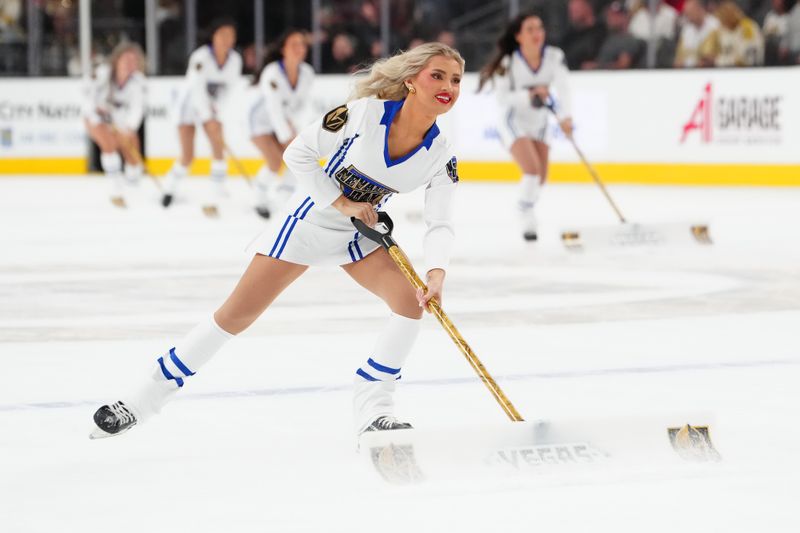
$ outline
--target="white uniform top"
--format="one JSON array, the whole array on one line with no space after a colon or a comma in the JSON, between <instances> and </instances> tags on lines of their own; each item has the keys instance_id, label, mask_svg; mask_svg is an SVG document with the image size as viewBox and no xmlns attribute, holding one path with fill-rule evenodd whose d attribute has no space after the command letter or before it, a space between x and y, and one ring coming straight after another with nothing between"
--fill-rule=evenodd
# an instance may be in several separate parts
<instances>
[{"instance_id":1,"label":"white uniform top","mask_svg":"<svg viewBox=\"0 0 800 533\"><path fill-rule=\"evenodd\" d=\"M509 149L518 138L527 138L549 144L549 134L548 121L550 111L543 107L539 108L533 107L530 95L529 88L536 86L548 86L551 92L551 103L555 108L560 121L569 117L571 110L570 92L567 83L568 71L562 51L558 48L546 45L542 50L540 68L533 70L518 50L503 58L501 65L505 70L503 74L495 76L496 97L500 106L501 114L497 129L501 142Z\"/></svg>"},{"instance_id":2,"label":"white uniform top","mask_svg":"<svg viewBox=\"0 0 800 533\"><path fill-rule=\"evenodd\" d=\"M711 35L720 25L719 21L711 15L706 15L700 28L689 22L685 22L681 30L676 55L680 67L697 67L700 63L701 52L704 45Z\"/></svg>"},{"instance_id":3,"label":"white uniform top","mask_svg":"<svg viewBox=\"0 0 800 533\"><path fill-rule=\"evenodd\" d=\"M547 45L542 50L540 65L538 69L533 69L518 50L504 58L502 65L505 69L505 74L496 77L496 92L498 101L503 109L504 115L511 111L515 114L521 115L521 119L529 118L533 120L549 112L543 108L537 109L532 106L530 94L528 89L535 86L546 86L555 91L555 108L560 121L571 116L571 99L567 81L568 73L564 53L561 49Z\"/></svg>"},{"instance_id":4,"label":"white uniform top","mask_svg":"<svg viewBox=\"0 0 800 533\"><path fill-rule=\"evenodd\" d=\"M314 70L310 65L304 62L299 65L299 72L295 86L291 85L282 61L275 61L266 65L261 74L258 86L258 95L251 107L250 114L251 133L256 135L274 132L279 142L286 144L300 131L305 111L310 101L309 95L314 79Z\"/></svg>"},{"instance_id":5,"label":"white uniform top","mask_svg":"<svg viewBox=\"0 0 800 533\"><path fill-rule=\"evenodd\" d=\"M86 88L87 97L85 101L83 114L91 123L96 124L110 119L112 124L120 130L137 131L142 123L145 109L146 79L142 72L135 71L121 87L111 80L111 67L107 63L97 67L94 77Z\"/></svg>"},{"instance_id":6,"label":"white uniform top","mask_svg":"<svg viewBox=\"0 0 800 533\"><path fill-rule=\"evenodd\" d=\"M181 114L181 123L187 123L193 118L203 122L216 118L232 89L240 81L242 69L242 57L234 50L230 50L224 64L217 64L211 45L204 45L193 52L189 58L185 81L179 100L179 107Z\"/></svg>"},{"instance_id":7,"label":"white uniform top","mask_svg":"<svg viewBox=\"0 0 800 533\"><path fill-rule=\"evenodd\" d=\"M652 19L655 23L655 33L658 38L673 40L675 37L678 25L679 15L677 10L671 6L665 3L661 3L658 7L654 17ZM651 15L650 10L646 7L642 7L636 11L630 20L628 27L628 32L635 37L646 41L650 39L652 33Z\"/></svg>"},{"instance_id":8,"label":"white uniform top","mask_svg":"<svg viewBox=\"0 0 800 533\"><path fill-rule=\"evenodd\" d=\"M428 228L424 238L425 271L435 268L447 269L454 235L451 219L453 197L458 179L456 159L449 144L434 123L419 146L406 155L392 159L388 152L388 136L392 121L404 102L362 98L336 108L303 129L287 148L284 154L285 163L298 179L298 190L287 204L284 216L278 218L279 233L276 228L254 248L260 253L300 264L344 264L360 260L378 246L356 232L350 219L330 205L342 194L354 201L369 202L381 211L393 194L409 192L425 185L424 218ZM327 162L320 167L320 158Z\"/></svg>"}]
</instances>

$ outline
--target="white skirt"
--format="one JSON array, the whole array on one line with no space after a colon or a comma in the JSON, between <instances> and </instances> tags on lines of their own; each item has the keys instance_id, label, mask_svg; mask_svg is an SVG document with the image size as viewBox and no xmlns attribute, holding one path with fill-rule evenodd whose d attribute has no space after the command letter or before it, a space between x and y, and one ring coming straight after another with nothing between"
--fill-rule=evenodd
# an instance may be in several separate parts
<instances>
[{"instance_id":1,"label":"white skirt","mask_svg":"<svg viewBox=\"0 0 800 533\"><path fill-rule=\"evenodd\" d=\"M503 115L498 125L498 131L502 142L505 147L510 149L516 139L521 138L527 138L545 143L550 144L548 116L547 111L523 112L510 107Z\"/></svg>"},{"instance_id":2,"label":"white skirt","mask_svg":"<svg viewBox=\"0 0 800 533\"><path fill-rule=\"evenodd\" d=\"M266 103L263 97L255 99L249 110L247 123L249 129L250 137L255 137L263 135L268 135L274 133L274 128L270 120L266 107Z\"/></svg>"},{"instance_id":3,"label":"white skirt","mask_svg":"<svg viewBox=\"0 0 800 533\"><path fill-rule=\"evenodd\" d=\"M265 230L254 239L247 249L248 253L264 255L292 263L313 266L345 265L359 261L377 249L379 245L360 234L354 229L340 229L321 226L308 220L308 214L317 208L309 196L302 194L295 194L287 203L284 209Z\"/></svg>"}]
</instances>

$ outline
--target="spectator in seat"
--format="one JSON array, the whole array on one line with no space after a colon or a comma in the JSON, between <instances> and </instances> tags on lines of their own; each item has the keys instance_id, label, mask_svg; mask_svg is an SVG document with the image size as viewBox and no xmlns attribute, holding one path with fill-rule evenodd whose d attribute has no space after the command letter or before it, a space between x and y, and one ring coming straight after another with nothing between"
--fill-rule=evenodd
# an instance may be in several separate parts
<instances>
[{"instance_id":1,"label":"spectator in seat","mask_svg":"<svg viewBox=\"0 0 800 533\"><path fill-rule=\"evenodd\" d=\"M788 50L788 62L792 64L800 64L800 2L797 2L789 13L787 34L788 34L786 46Z\"/></svg>"},{"instance_id":2,"label":"spectator in seat","mask_svg":"<svg viewBox=\"0 0 800 533\"><path fill-rule=\"evenodd\" d=\"M654 21L654 28L657 39L664 40L673 41L676 37L679 15L676 9L667 4L664 0L661 0L658 4L655 12ZM651 14L648 8L649 3L648 0L634 0L630 2L632 15L628 30L633 36L645 41L649 40L653 31L653 26L651 23Z\"/></svg>"},{"instance_id":3,"label":"spectator in seat","mask_svg":"<svg viewBox=\"0 0 800 533\"><path fill-rule=\"evenodd\" d=\"M677 10L662 0L657 3L655 11L651 14L648 0L628 0L628 4L633 6L631 10L632 15L628 30L635 37L646 43L650 41L651 37L655 37L656 52L655 61L655 66L661 68L669 67L673 64L676 51L676 41L679 15Z\"/></svg>"},{"instance_id":4,"label":"spectator in seat","mask_svg":"<svg viewBox=\"0 0 800 533\"><path fill-rule=\"evenodd\" d=\"M719 28L719 21L707 11L704 0L686 0L683 13L684 21L680 33L674 65L676 68L713 67L713 57L703 57L701 51L705 48L709 48L707 43L713 32Z\"/></svg>"},{"instance_id":5,"label":"spectator in seat","mask_svg":"<svg viewBox=\"0 0 800 533\"><path fill-rule=\"evenodd\" d=\"M737 3L732 0L725 0L716 8L715 15L720 20L720 27L711 34L711 39L707 42L708 54L714 58L714 65L718 67L749 66L763 65L764 59L764 40L757 23L746 16Z\"/></svg>"},{"instance_id":6,"label":"spectator in seat","mask_svg":"<svg viewBox=\"0 0 800 533\"><path fill-rule=\"evenodd\" d=\"M583 68L584 64L591 63L595 60L597 53L605 38L606 31L603 25L597 21L594 9L588 0L568 0L568 9L569 25L561 46L564 51L568 66L572 71Z\"/></svg>"},{"instance_id":7,"label":"spectator in seat","mask_svg":"<svg viewBox=\"0 0 800 533\"><path fill-rule=\"evenodd\" d=\"M789 56L788 42L789 36L789 12L794 5L795 0L771 0L771 9L767 14L764 20L763 27L763 32L765 39L765 65L780 65L787 64Z\"/></svg>"},{"instance_id":8,"label":"spectator in seat","mask_svg":"<svg viewBox=\"0 0 800 533\"><path fill-rule=\"evenodd\" d=\"M335 34L331 40L330 49L323 64L323 70L327 73L351 73L355 71L359 62L356 53L356 45L352 36L344 32L340 32Z\"/></svg>"},{"instance_id":9,"label":"spectator in seat","mask_svg":"<svg viewBox=\"0 0 800 533\"><path fill-rule=\"evenodd\" d=\"M606 10L606 23L609 33L601 47L596 61L584 64L584 69L628 69L638 67L644 54L645 44L642 40L638 39L629 33L628 29L629 19L629 14L624 4L620 1L613 1Z\"/></svg>"}]
</instances>

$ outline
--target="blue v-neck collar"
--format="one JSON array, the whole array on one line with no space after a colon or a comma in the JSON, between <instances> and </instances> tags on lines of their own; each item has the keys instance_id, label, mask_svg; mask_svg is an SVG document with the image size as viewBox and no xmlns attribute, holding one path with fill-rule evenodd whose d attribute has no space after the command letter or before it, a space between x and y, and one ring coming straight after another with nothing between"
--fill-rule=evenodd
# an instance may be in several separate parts
<instances>
[{"instance_id":1,"label":"blue v-neck collar","mask_svg":"<svg viewBox=\"0 0 800 533\"><path fill-rule=\"evenodd\" d=\"M539 71L542 67L547 46L543 44L541 49L539 67L534 69L527 60L522 54L520 48L516 48L516 52L520 58L528 67L534 74L538 74Z\"/></svg>"},{"instance_id":2,"label":"blue v-neck collar","mask_svg":"<svg viewBox=\"0 0 800 533\"><path fill-rule=\"evenodd\" d=\"M282 59L279 59L278 62L281 70L286 80L292 91L296 91L296 89L299 84L301 73L301 69L299 64L298 66L298 73L296 83L293 85L290 80L283 61Z\"/></svg>"},{"instance_id":3,"label":"blue v-neck collar","mask_svg":"<svg viewBox=\"0 0 800 533\"><path fill-rule=\"evenodd\" d=\"M405 99L397 101L388 100L384 102L384 113L380 123L385 126L384 149L383 153L385 162L387 168L401 163L407 160L417 153L423 146L429 151L434 139L439 135L440 131L435 121L432 126L426 133L421 143L413 150L407 154L397 159L393 159L389 156L388 139L390 127L396 114L403 106Z\"/></svg>"},{"instance_id":4,"label":"blue v-neck collar","mask_svg":"<svg viewBox=\"0 0 800 533\"><path fill-rule=\"evenodd\" d=\"M215 64L219 70L223 70L229 59L231 55L231 49L227 53L225 59L222 64L218 63L212 44L207 44L208 47Z\"/></svg>"}]
</instances>

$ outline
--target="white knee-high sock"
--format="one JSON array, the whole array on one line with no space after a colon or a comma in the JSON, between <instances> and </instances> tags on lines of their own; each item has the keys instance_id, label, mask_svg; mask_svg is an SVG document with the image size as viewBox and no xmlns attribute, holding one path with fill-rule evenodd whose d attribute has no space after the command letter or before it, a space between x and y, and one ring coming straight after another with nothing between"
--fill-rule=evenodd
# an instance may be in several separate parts
<instances>
[{"instance_id":1,"label":"white knee-high sock","mask_svg":"<svg viewBox=\"0 0 800 533\"><path fill-rule=\"evenodd\" d=\"M282 206L287 201L295 191L297 186L297 181L295 175L287 168L285 168L276 192L277 200Z\"/></svg>"},{"instance_id":2,"label":"white knee-high sock","mask_svg":"<svg viewBox=\"0 0 800 533\"><path fill-rule=\"evenodd\" d=\"M180 161L175 161L168 174L167 175L164 186L164 190L165 194L173 194L176 192L179 182L187 176L189 168L181 164Z\"/></svg>"},{"instance_id":3,"label":"white knee-high sock","mask_svg":"<svg viewBox=\"0 0 800 533\"><path fill-rule=\"evenodd\" d=\"M125 177L128 182L132 184L137 184L141 178L143 174L143 166L140 162L136 164L125 164Z\"/></svg>"},{"instance_id":4,"label":"white knee-high sock","mask_svg":"<svg viewBox=\"0 0 800 533\"><path fill-rule=\"evenodd\" d=\"M121 196L123 187L122 178L122 160L119 154L115 152L110 152L108 153L101 153L100 158L101 166L107 178L109 178L111 184L112 196Z\"/></svg>"},{"instance_id":5,"label":"white knee-high sock","mask_svg":"<svg viewBox=\"0 0 800 533\"><path fill-rule=\"evenodd\" d=\"M540 175L531 174L523 174L519 188L519 204L521 209L525 210L533 208L540 196L542 188Z\"/></svg>"},{"instance_id":6,"label":"white knee-high sock","mask_svg":"<svg viewBox=\"0 0 800 533\"><path fill-rule=\"evenodd\" d=\"M226 160L222 159L213 159L211 163L210 175L212 188L212 202L214 198L223 198L228 196L225 186L228 165Z\"/></svg>"},{"instance_id":7,"label":"white knee-high sock","mask_svg":"<svg viewBox=\"0 0 800 533\"><path fill-rule=\"evenodd\" d=\"M160 411L161 407L207 362L234 336L221 328L211 316L197 325L180 341L166 353L156 359L155 368L147 385L135 395L131 402L140 419L145 419Z\"/></svg>"},{"instance_id":8,"label":"white knee-high sock","mask_svg":"<svg viewBox=\"0 0 800 533\"><path fill-rule=\"evenodd\" d=\"M401 369L411 350L420 330L421 320L408 318L392 313L386 326L378 338L371 356L367 360L356 372L353 405L356 430L360 432L380 416L393 415L394 407L393 395L395 388L395 381L401 378Z\"/></svg>"},{"instance_id":9,"label":"white knee-high sock","mask_svg":"<svg viewBox=\"0 0 800 533\"><path fill-rule=\"evenodd\" d=\"M211 180L217 182L221 182L225 180L227 176L227 170L228 166L226 160L222 159L213 159L211 162L210 174Z\"/></svg>"},{"instance_id":10,"label":"white knee-high sock","mask_svg":"<svg viewBox=\"0 0 800 533\"><path fill-rule=\"evenodd\" d=\"M277 179L277 174L270 169L265 163L259 170L255 179L256 205L265 207L268 206L270 189Z\"/></svg>"}]
</instances>

